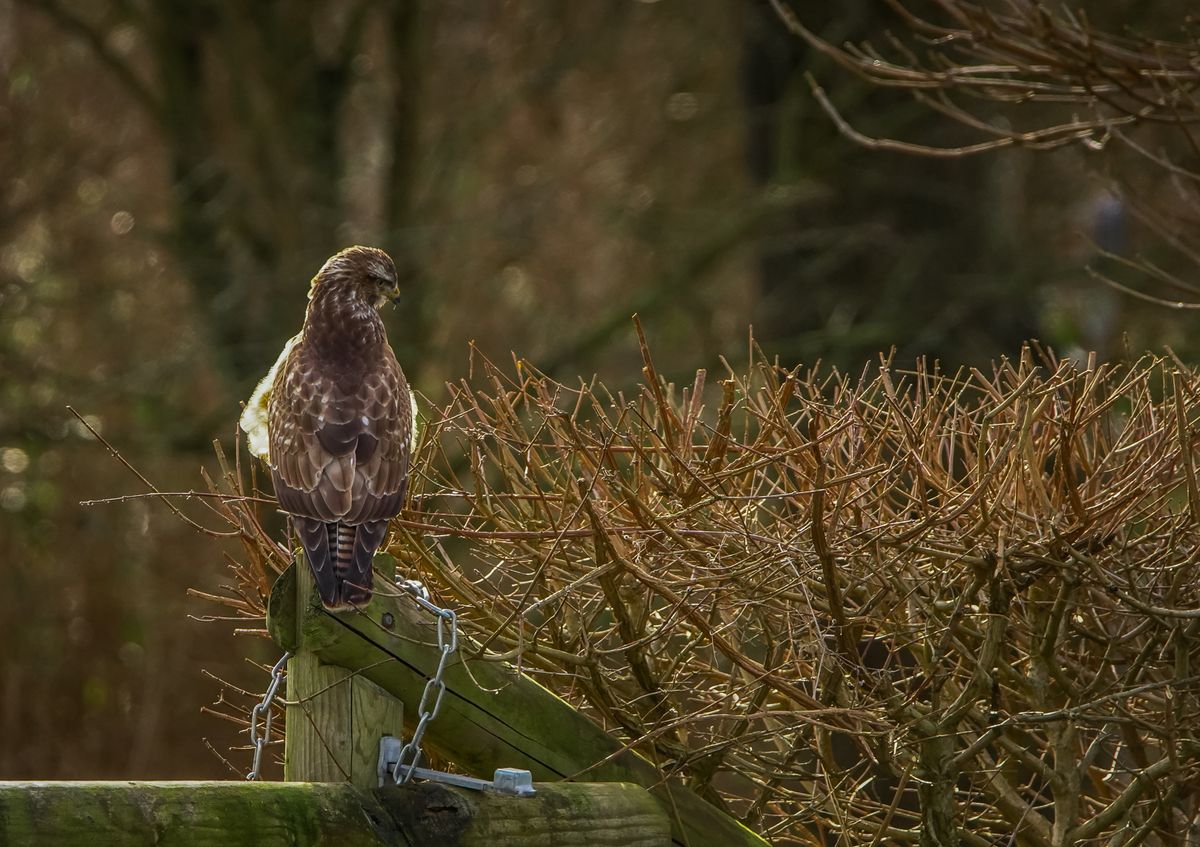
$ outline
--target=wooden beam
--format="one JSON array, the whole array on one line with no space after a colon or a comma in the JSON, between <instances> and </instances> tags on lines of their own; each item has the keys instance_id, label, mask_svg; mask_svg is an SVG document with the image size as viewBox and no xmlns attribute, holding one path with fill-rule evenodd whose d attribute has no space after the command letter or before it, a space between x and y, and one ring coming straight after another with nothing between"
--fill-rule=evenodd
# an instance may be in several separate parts
<instances>
[{"instance_id":1,"label":"wooden beam","mask_svg":"<svg viewBox=\"0 0 1200 847\"><path fill-rule=\"evenodd\" d=\"M403 704L370 681L344 668L322 662L306 646L300 634L296 632L295 641L286 648L294 653L287 666L287 695L284 775L285 781L328 782L349 782L360 789L376 788L380 737L385 734L400 735L403 728ZM304 607L314 600L315 586L311 579L299 580L295 597L298 607ZM395 560L381 556L374 563L380 577L391 583Z\"/></svg>"},{"instance_id":2,"label":"wooden beam","mask_svg":"<svg viewBox=\"0 0 1200 847\"><path fill-rule=\"evenodd\" d=\"M652 791L671 820L673 842L682 847L766 847L768 842L676 781L667 781L662 772L642 756L622 748L621 743L560 698L504 663L477 661L464 668L460 656L472 646L463 638L459 657L446 671L447 690L439 717L429 725L425 738L426 746L468 773L489 779L498 766L529 769L538 783L572 779L636 783ZM356 671L402 701L415 705L438 659L433 619L406 597L382 596L387 587L382 585L368 606L355 612L332 614L315 600L300 608L295 602L295 570L289 569L276 581L269 604L268 629L285 648L298 636L322 661Z\"/></svg>"},{"instance_id":3,"label":"wooden beam","mask_svg":"<svg viewBox=\"0 0 1200 847\"><path fill-rule=\"evenodd\" d=\"M137 782L0 782L0 844L28 847L129 847L153 844L162 847L304 847L326 845L345 847L550 847L565 844L593 847L665 847L669 842L669 823L660 806L642 788L618 784L573 784L539 785L535 797L522 798L426 783L364 791L344 783Z\"/></svg>"}]
</instances>

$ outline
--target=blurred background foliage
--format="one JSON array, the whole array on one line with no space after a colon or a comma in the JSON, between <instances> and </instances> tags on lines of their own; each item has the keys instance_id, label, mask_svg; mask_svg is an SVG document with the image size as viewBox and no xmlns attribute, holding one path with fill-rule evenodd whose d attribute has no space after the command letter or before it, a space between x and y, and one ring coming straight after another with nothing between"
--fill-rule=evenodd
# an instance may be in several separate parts
<instances>
[{"instance_id":1,"label":"blurred background foliage","mask_svg":"<svg viewBox=\"0 0 1200 847\"><path fill-rule=\"evenodd\" d=\"M65 409L70 403L164 490L202 488L199 466L211 464L213 438L231 448L239 404L301 321L308 280L329 254L353 242L390 250L404 274L409 302L384 318L411 381L433 399L466 368L468 341L501 361L514 350L557 378L600 372L613 387L641 378L629 316L640 312L666 374L747 358L749 325L766 351L790 363L822 360L855 370L894 344L900 362L927 354L952 367L1014 353L1023 339L1037 336L1065 353L1171 346L1185 358L1197 345L1193 321L1101 288L1084 271L1098 246L1121 255L1153 249L1112 188L1104 157L1080 143L1043 155L1015 149L975 158L933 160L863 149L844 139L814 100L802 75L814 72L848 120L865 133L946 146L964 142L965 129L842 71L787 32L768 3L748 0L520 0L302 0L250 3L227 0L0 0L0 548L7 585L0 600L0 777L224 777L230 772L205 746L226 749L238 730L200 711L220 690L200 669L257 690L273 647L205 618L214 608L186 595L186 588L213 589L224 577L221 547L148 500L81 508L79 500L142 490ZM853 0L804 11L805 24L833 43L883 37L898 21L882 0ZM1087 2L1092 20L1174 37L1189 7L1185 0Z\"/></svg>"}]
</instances>

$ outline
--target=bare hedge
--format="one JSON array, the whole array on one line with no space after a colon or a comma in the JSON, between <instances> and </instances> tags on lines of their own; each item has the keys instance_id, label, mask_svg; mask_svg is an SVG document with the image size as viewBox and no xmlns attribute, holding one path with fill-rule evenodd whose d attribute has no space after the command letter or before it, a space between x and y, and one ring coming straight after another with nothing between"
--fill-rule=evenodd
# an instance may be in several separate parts
<instances>
[{"instance_id":1,"label":"bare hedge","mask_svg":"<svg viewBox=\"0 0 1200 847\"><path fill-rule=\"evenodd\" d=\"M644 383L626 393L593 381L561 384L518 361L505 368L476 357L471 377L449 387L448 401L430 414L414 479L414 507L396 522L390 551L454 606L480 647L472 661L515 661L658 763L666 778L683 780L778 844L1067 845L1178 844L1200 832L1200 584L1196 453L1200 380L1179 362L1151 356L1126 364L1074 363L1033 346L986 372L880 362L857 375L782 367L755 352L753 364L712 381L702 370L682 389L658 374L643 343ZM247 555L228 601L251 617L285 556L255 523L255 501L227 496L218 508L242 530ZM241 486L232 469L222 485Z\"/></svg>"}]
</instances>

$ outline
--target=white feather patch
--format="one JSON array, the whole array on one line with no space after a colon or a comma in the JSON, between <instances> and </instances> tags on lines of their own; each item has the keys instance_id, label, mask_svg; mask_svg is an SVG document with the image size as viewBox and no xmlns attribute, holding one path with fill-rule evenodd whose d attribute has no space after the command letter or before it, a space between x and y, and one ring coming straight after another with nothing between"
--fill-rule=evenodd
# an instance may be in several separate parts
<instances>
[{"instance_id":1,"label":"white feather patch","mask_svg":"<svg viewBox=\"0 0 1200 847\"><path fill-rule=\"evenodd\" d=\"M419 422L417 402L415 392L410 389L411 420L410 449L410 455L415 454L419 439Z\"/></svg>"},{"instance_id":2,"label":"white feather patch","mask_svg":"<svg viewBox=\"0 0 1200 847\"><path fill-rule=\"evenodd\" d=\"M266 375L259 383L245 407L239 421L240 428L246 433L250 452L265 462L269 458L268 405L274 380L289 353L301 336L297 334L287 341L281 353Z\"/></svg>"}]
</instances>

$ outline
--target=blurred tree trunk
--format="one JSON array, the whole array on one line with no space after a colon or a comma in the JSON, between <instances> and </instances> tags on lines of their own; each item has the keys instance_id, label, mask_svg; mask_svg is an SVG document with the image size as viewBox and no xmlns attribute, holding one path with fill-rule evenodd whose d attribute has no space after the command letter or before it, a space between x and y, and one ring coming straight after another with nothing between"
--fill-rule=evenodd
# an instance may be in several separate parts
<instances>
[{"instance_id":1,"label":"blurred tree trunk","mask_svg":"<svg viewBox=\"0 0 1200 847\"><path fill-rule=\"evenodd\" d=\"M315 1L246 3L223 0L174 0L142 5L115 0L94 17L86 17L53 0L24 0L94 51L145 111L165 150L172 187L171 223L165 241L191 283L221 365L233 389L241 393L269 364L285 338L298 328L306 282L330 254L361 234L349 219L341 193L349 166L373 153L359 137L381 138L389 148L379 158L388 170L378 179L381 239L411 271L412 262L398 233L408 219L416 139L414 123L421 68L416 56L419 17L417 0L345 3ZM363 120L389 126L389 133L347 132L345 106L360 76L355 62L384 47L366 38L372 29L386 34L386 61L361 62L393 77L391 101ZM139 50L127 57L111 48L113 32L132 25L139 34ZM421 322L413 321L403 341L406 347L420 343Z\"/></svg>"},{"instance_id":2,"label":"blurred tree trunk","mask_svg":"<svg viewBox=\"0 0 1200 847\"><path fill-rule=\"evenodd\" d=\"M382 245L394 258L403 289L407 292L405 332L391 339L401 361L418 362L428 334L426 294L428 289L417 262L414 246L405 236L412 223L416 165L419 153L418 135L421 76L419 41L421 22L417 0L398 0L391 4L388 46L392 86L388 125L390 134L388 170L384 182L387 189L383 199Z\"/></svg>"},{"instance_id":3,"label":"blurred tree trunk","mask_svg":"<svg viewBox=\"0 0 1200 847\"><path fill-rule=\"evenodd\" d=\"M1015 219L1010 196L1021 191L1013 159L979 162L920 159L848 146L814 102L804 74L821 72L830 62L784 27L769 0L759 0L743 34L740 82L746 114L745 157L752 180L779 199L778 219L758 248L759 303L754 322L756 337L787 358L831 360L846 365L904 338L901 356L926 354L951 360L982 359L998 350L1013 350L1038 331L1028 280L1034 257L1013 247L1016 236L1002 225ZM885 3L858 0L837 6L805 8L805 23L833 44L878 40L898 20ZM835 95L855 121L892 130L917 124L918 106L843 75Z\"/></svg>"}]
</instances>

